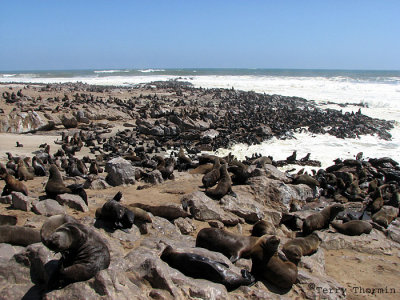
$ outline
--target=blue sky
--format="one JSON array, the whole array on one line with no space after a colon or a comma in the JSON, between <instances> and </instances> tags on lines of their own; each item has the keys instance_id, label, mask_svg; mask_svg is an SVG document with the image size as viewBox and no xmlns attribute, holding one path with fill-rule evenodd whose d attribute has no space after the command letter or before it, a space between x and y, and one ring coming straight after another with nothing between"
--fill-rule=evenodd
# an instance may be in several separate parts
<instances>
[{"instance_id":1,"label":"blue sky","mask_svg":"<svg viewBox=\"0 0 400 300\"><path fill-rule=\"evenodd\" d=\"M54 1L30 0L2 0L0 24L0 70L78 69L105 68L265 68L378 69L400 70L400 1L363 0L277 1L234 1L183 0L145 1L100 0L92 1L58 0Z\"/></svg>"}]
</instances>

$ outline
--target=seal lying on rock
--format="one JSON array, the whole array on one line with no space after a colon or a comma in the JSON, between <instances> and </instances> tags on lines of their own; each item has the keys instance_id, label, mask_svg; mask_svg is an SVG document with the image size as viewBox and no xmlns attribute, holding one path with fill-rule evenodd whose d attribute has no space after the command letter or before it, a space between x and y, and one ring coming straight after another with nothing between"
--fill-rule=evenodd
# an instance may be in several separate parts
<instances>
[{"instance_id":1,"label":"seal lying on rock","mask_svg":"<svg viewBox=\"0 0 400 300\"><path fill-rule=\"evenodd\" d=\"M100 208L96 209L96 218L101 220L108 221L113 229L124 229L131 228L134 223L134 213L129 209L119 203L119 202L122 197L122 193L118 192L114 197L114 198L108 201Z\"/></svg>"},{"instance_id":2,"label":"seal lying on rock","mask_svg":"<svg viewBox=\"0 0 400 300\"><path fill-rule=\"evenodd\" d=\"M48 197L55 199L57 195L67 193L72 194L76 194L82 197L87 206L88 205L87 196L85 191L82 186L78 184L73 184L66 187L64 183L60 172L55 164L51 164L49 171L50 175L47 183L45 187L45 190Z\"/></svg>"},{"instance_id":3,"label":"seal lying on rock","mask_svg":"<svg viewBox=\"0 0 400 300\"><path fill-rule=\"evenodd\" d=\"M77 222L74 218L64 215L57 215L51 217L44 223L40 232L42 243L51 250L62 254L57 272L51 278L48 285L50 289L62 287L70 283L87 280L95 276L101 270L108 268L110 261L110 253L105 241L93 230Z\"/></svg>"},{"instance_id":4,"label":"seal lying on rock","mask_svg":"<svg viewBox=\"0 0 400 300\"><path fill-rule=\"evenodd\" d=\"M213 260L207 257L201 255L190 253L181 253L175 250L171 246L167 246L162 253L161 258L164 261L171 267L180 271L185 275L194 278L199 278L209 280L213 282L223 284L227 289L229 291L233 290L243 285L249 286L255 282L255 278L246 270L242 268L240 275L230 270L227 264Z\"/></svg>"},{"instance_id":5,"label":"seal lying on rock","mask_svg":"<svg viewBox=\"0 0 400 300\"><path fill-rule=\"evenodd\" d=\"M306 255L310 255L315 252L316 252L321 242L321 240L315 232L314 232L306 237L295 238L289 241L283 246L282 250L288 259L296 264L300 261L302 256Z\"/></svg>"},{"instance_id":6,"label":"seal lying on rock","mask_svg":"<svg viewBox=\"0 0 400 300\"><path fill-rule=\"evenodd\" d=\"M15 245L26 246L35 243L39 243L41 240L40 235L40 231L36 229L27 227L7 225L0 225L0 243L7 243Z\"/></svg>"},{"instance_id":7,"label":"seal lying on rock","mask_svg":"<svg viewBox=\"0 0 400 300\"><path fill-rule=\"evenodd\" d=\"M239 235L217 228L204 228L199 231L196 240L196 247L200 247L205 248L209 250L219 252L223 254L229 258L231 262L235 262L239 259L243 257L250 257L254 246L266 237L245 236Z\"/></svg>"},{"instance_id":8,"label":"seal lying on rock","mask_svg":"<svg viewBox=\"0 0 400 300\"><path fill-rule=\"evenodd\" d=\"M290 289L296 281L298 272L296 265L294 263L287 261L283 261L278 254L278 248L280 241L276 236L271 236L259 241L255 246L251 257L252 259L252 273L258 278L263 279L282 289Z\"/></svg>"},{"instance_id":9,"label":"seal lying on rock","mask_svg":"<svg viewBox=\"0 0 400 300\"><path fill-rule=\"evenodd\" d=\"M338 213L344 210L344 206L341 204L334 204L325 208L321 211L309 216L304 220L303 225L303 235L307 235L311 233L316 230L322 229L328 227L330 222L335 218Z\"/></svg>"},{"instance_id":10,"label":"seal lying on rock","mask_svg":"<svg viewBox=\"0 0 400 300\"><path fill-rule=\"evenodd\" d=\"M226 164L225 164L220 167L220 170L221 176L216 188L212 189L209 189L205 191L206 195L212 198L219 199L220 199L224 196L229 193L233 194L232 189L232 184L230 176L227 170L227 168Z\"/></svg>"},{"instance_id":11,"label":"seal lying on rock","mask_svg":"<svg viewBox=\"0 0 400 300\"><path fill-rule=\"evenodd\" d=\"M364 233L369 234L371 231L373 227L371 223L361 220L352 220L345 223L333 222L331 222L331 225L340 233L351 236L358 236Z\"/></svg>"}]
</instances>

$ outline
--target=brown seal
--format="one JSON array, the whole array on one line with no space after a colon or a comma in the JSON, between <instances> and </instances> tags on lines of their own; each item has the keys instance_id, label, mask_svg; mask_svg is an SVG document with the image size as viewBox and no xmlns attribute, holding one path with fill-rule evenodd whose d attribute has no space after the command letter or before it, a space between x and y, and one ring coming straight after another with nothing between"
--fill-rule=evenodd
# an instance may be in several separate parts
<instances>
[{"instance_id":1,"label":"brown seal","mask_svg":"<svg viewBox=\"0 0 400 300\"><path fill-rule=\"evenodd\" d=\"M194 278L199 278L208 280L217 283L223 284L227 289L229 291L233 290L243 285L250 285L254 283L255 279L247 270L243 269L240 275L230 270L228 265L214 260L204 256L192 253L181 252L174 250L171 246L167 246L162 253L161 258L164 261L171 267L177 269L187 276Z\"/></svg>"},{"instance_id":2,"label":"brown seal","mask_svg":"<svg viewBox=\"0 0 400 300\"><path fill-rule=\"evenodd\" d=\"M267 281L282 289L290 289L296 281L298 272L297 267L294 263L287 261L283 261L278 254L278 247L281 240L275 236L266 237L255 245L253 252L251 256L252 262L252 272L257 278L266 280Z\"/></svg>"},{"instance_id":3,"label":"brown seal","mask_svg":"<svg viewBox=\"0 0 400 300\"><path fill-rule=\"evenodd\" d=\"M47 183L45 187L45 191L48 197L55 199L57 195L67 193L72 194L76 194L82 197L87 206L88 204L87 199L87 195L82 186L83 185L75 184L69 186L65 186L60 172L55 164L51 164L49 171L50 175Z\"/></svg>"},{"instance_id":4,"label":"brown seal","mask_svg":"<svg viewBox=\"0 0 400 300\"><path fill-rule=\"evenodd\" d=\"M246 236L239 235L217 228L204 228L199 231L196 240L196 247L200 247L205 248L212 251L219 252L223 254L229 258L231 262L234 262L243 257L243 258L250 257L254 246L265 238L264 237Z\"/></svg>"},{"instance_id":5,"label":"brown seal","mask_svg":"<svg viewBox=\"0 0 400 300\"><path fill-rule=\"evenodd\" d=\"M306 255L310 255L317 251L321 241L317 234L314 232L306 237L301 237L295 238L291 240L284 244L282 250L286 256L289 260L296 264L300 261L301 257Z\"/></svg>"},{"instance_id":6,"label":"brown seal","mask_svg":"<svg viewBox=\"0 0 400 300\"><path fill-rule=\"evenodd\" d=\"M391 206L383 206L381 209L372 216L372 220L376 223L386 228L398 215L399 213L399 209Z\"/></svg>"},{"instance_id":7,"label":"brown seal","mask_svg":"<svg viewBox=\"0 0 400 300\"><path fill-rule=\"evenodd\" d=\"M345 223L333 222L331 222L331 225L340 233L351 236L356 236L360 235L364 233L369 234L371 231L373 227L371 223L361 220L352 220Z\"/></svg>"},{"instance_id":8,"label":"brown seal","mask_svg":"<svg viewBox=\"0 0 400 300\"><path fill-rule=\"evenodd\" d=\"M325 208L321 211L311 215L306 218L303 223L303 235L307 235L311 233L315 230L323 229L328 227L330 222L335 218L338 213L344 210L344 206L341 204L334 204Z\"/></svg>"},{"instance_id":9,"label":"brown seal","mask_svg":"<svg viewBox=\"0 0 400 300\"><path fill-rule=\"evenodd\" d=\"M224 196L229 193L232 193L232 184L230 176L227 170L227 168L226 164L223 164L220 169L221 175L220 179L217 186L213 189L209 189L205 191L206 195L216 199L220 199Z\"/></svg>"},{"instance_id":10,"label":"brown seal","mask_svg":"<svg viewBox=\"0 0 400 300\"><path fill-rule=\"evenodd\" d=\"M207 173L203 176L202 181L203 185L206 189L213 186L217 183L220 178L221 175L220 170L221 165L220 163L220 159L217 157L216 156L212 170Z\"/></svg>"},{"instance_id":11,"label":"brown seal","mask_svg":"<svg viewBox=\"0 0 400 300\"><path fill-rule=\"evenodd\" d=\"M33 180L34 176L33 174L29 172L23 160L21 158L18 162L18 169L17 174L19 179L22 180L26 181L29 180Z\"/></svg>"},{"instance_id":12,"label":"brown seal","mask_svg":"<svg viewBox=\"0 0 400 300\"><path fill-rule=\"evenodd\" d=\"M256 237L260 237L266 234L268 234L272 235L276 234L276 230L274 225L270 222L264 220L260 220L254 224L252 230L251 235Z\"/></svg>"},{"instance_id":13,"label":"brown seal","mask_svg":"<svg viewBox=\"0 0 400 300\"><path fill-rule=\"evenodd\" d=\"M108 268L110 261L110 254L106 242L93 230L78 222L72 218L65 215L58 215L49 218L43 225L40 233L43 244L47 246L50 250L61 253L62 257L59 263L59 267L57 271L50 279L48 286L49 289L62 287L69 283L88 280L96 275L101 270Z\"/></svg>"},{"instance_id":14,"label":"brown seal","mask_svg":"<svg viewBox=\"0 0 400 300\"><path fill-rule=\"evenodd\" d=\"M15 177L7 173L5 173L1 175L4 179L6 183L6 184L3 189L2 196L8 195L12 193L11 192L15 191L16 192L20 192L24 194L26 196L28 196L28 190L24 183L14 178Z\"/></svg>"},{"instance_id":15,"label":"brown seal","mask_svg":"<svg viewBox=\"0 0 400 300\"><path fill-rule=\"evenodd\" d=\"M7 243L15 245L26 246L35 243L39 243L41 240L40 235L40 231L37 229L27 227L7 225L0 225L0 243Z\"/></svg>"}]
</instances>

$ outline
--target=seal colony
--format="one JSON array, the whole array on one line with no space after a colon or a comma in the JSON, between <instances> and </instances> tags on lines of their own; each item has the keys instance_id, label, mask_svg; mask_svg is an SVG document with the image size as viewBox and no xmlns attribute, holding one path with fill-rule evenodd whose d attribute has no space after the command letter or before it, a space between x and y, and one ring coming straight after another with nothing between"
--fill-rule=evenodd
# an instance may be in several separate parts
<instances>
[{"instance_id":1,"label":"seal colony","mask_svg":"<svg viewBox=\"0 0 400 300\"><path fill-rule=\"evenodd\" d=\"M108 293L109 282L118 282L117 274L130 274L129 281L137 283L141 289L151 286L150 294L156 297L159 289L176 298L191 295L176 283L190 277L187 283L201 286L201 280L211 281L231 293L240 293L244 287L249 294L266 292L306 296L302 291L306 260L322 252L330 237L346 235L352 238L382 235L386 239L392 238L390 232L399 214L400 194L400 169L398 163L389 158L364 158L360 152L354 159L338 159L328 168L315 170L310 174L301 169L297 174L279 172L277 167L289 164L319 167L319 162L310 159L312 152L298 160L296 150L283 161L253 153L240 162L233 154L223 157L201 153L240 142L259 143L273 136L287 138L301 127L308 126L309 132L325 132L342 138L365 134L377 134L387 140L393 123L366 117L359 112L353 114L321 109L301 98L264 95L225 89L195 89L189 85L174 81L135 87L135 95L121 100L116 93L103 97L115 88L74 84L34 86L35 94L26 97L32 86L15 93L2 92L7 107L46 115L53 122L33 130L37 134L47 130L59 136L54 145L44 144L26 157L9 152L0 169L3 186L2 205L10 205L0 227L1 242L26 247L32 260L34 250L60 253L61 257L51 271L41 261L42 295L53 296L57 289L70 289L78 284L93 287L98 295ZM81 198L79 206L87 209L81 214L74 205L69 206L67 214L46 217L47 212L38 215L39 222L28 223L14 216L17 201L29 195L32 204L26 206L26 215L38 213L40 200L55 201L62 205L69 199ZM167 203L155 199L141 204L142 199L128 196L128 189L146 190L169 183L173 186L164 190L165 194L174 194L181 201ZM191 193L180 196L179 179L188 174L196 180ZM115 115L98 116L89 108L92 104ZM112 130L113 122L124 123L123 129ZM281 195L291 190L289 201ZM104 189L105 193L92 191L96 188ZM100 123L101 118L107 119L108 123ZM22 137L23 148L28 148Z\"/></svg>"}]
</instances>

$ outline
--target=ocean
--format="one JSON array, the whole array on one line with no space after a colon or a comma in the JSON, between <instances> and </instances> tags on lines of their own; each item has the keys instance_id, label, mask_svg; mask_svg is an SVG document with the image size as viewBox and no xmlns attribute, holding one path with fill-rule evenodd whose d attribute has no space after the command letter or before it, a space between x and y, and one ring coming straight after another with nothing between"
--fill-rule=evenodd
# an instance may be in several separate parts
<instances>
[{"instance_id":1,"label":"ocean","mask_svg":"<svg viewBox=\"0 0 400 300\"><path fill-rule=\"evenodd\" d=\"M384 141L375 136L363 136L357 139L341 139L328 135L314 135L307 133L295 133L294 139L284 140L271 139L259 145L235 145L230 149L219 149L217 154L224 155L231 152L241 159L256 152L265 155L271 155L277 160L284 159L296 150L299 158L311 152L311 159L321 160L323 167L330 166L335 158L354 158L358 152L363 152L365 158L388 156L400 162L400 71L354 70L310 70L288 69L116 69L106 70L70 70L48 71L16 71L0 72L0 83L20 82L27 83L48 83L81 82L97 85L131 86L136 84L162 80L179 80L191 82L195 87L212 88L234 88L240 90L300 97L314 101L323 108L331 108L346 111L357 111L361 108L362 113L371 117L396 121L395 128L391 131L392 141Z\"/></svg>"}]
</instances>

